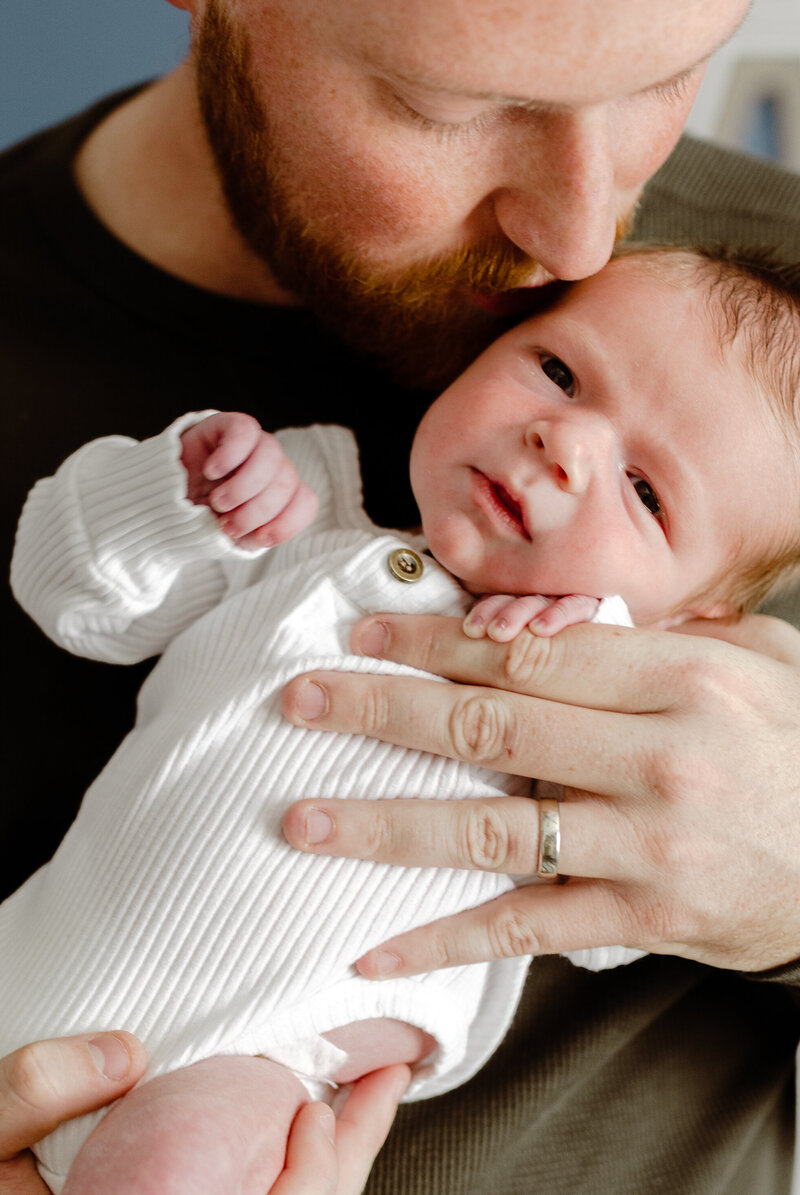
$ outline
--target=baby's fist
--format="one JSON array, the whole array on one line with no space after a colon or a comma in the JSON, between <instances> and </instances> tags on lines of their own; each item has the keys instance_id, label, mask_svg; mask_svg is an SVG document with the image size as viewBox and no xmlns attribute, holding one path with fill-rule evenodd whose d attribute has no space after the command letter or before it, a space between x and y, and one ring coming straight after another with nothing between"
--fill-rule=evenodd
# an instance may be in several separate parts
<instances>
[{"instance_id":1,"label":"baby's fist","mask_svg":"<svg viewBox=\"0 0 800 1195\"><path fill-rule=\"evenodd\" d=\"M318 499L301 479L275 437L263 431L255 419L243 413L219 413L204 419L183 433L181 459L188 476L187 495L194 504L208 505L218 517L221 529L243 547L271 546L288 540L308 526L317 512Z\"/></svg>"}]
</instances>

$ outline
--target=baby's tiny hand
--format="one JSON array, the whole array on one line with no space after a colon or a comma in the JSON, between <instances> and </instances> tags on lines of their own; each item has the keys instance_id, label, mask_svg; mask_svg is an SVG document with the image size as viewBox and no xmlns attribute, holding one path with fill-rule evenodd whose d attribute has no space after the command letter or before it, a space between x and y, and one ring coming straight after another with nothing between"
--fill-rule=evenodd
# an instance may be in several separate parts
<instances>
[{"instance_id":1,"label":"baby's tiny hand","mask_svg":"<svg viewBox=\"0 0 800 1195\"><path fill-rule=\"evenodd\" d=\"M464 620L463 629L469 637L480 638L485 635L497 642L509 642L527 626L532 632L543 637L549 637L569 626L591 620L600 605L599 599L578 594L559 596L533 595L518 596L490 595L479 599Z\"/></svg>"},{"instance_id":2,"label":"baby's tiny hand","mask_svg":"<svg viewBox=\"0 0 800 1195\"><path fill-rule=\"evenodd\" d=\"M257 421L249 415L238 413L219 413L206 418L183 433L181 460L188 475L187 494L192 503L209 506L218 517L221 529L243 547L262 547L281 543L293 537L311 523L318 509L317 496L300 479L276 438L262 430Z\"/></svg>"}]
</instances>

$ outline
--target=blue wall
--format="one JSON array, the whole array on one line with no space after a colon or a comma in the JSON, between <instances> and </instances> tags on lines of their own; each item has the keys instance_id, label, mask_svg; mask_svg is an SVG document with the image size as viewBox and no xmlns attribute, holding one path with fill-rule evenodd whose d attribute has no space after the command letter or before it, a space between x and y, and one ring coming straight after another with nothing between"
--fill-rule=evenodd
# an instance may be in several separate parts
<instances>
[{"instance_id":1,"label":"blue wall","mask_svg":"<svg viewBox=\"0 0 800 1195\"><path fill-rule=\"evenodd\" d=\"M184 57L188 43L188 14L171 7L165 0L0 0L0 148L80 109L109 91L167 71Z\"/></svg>"}]
</instances>

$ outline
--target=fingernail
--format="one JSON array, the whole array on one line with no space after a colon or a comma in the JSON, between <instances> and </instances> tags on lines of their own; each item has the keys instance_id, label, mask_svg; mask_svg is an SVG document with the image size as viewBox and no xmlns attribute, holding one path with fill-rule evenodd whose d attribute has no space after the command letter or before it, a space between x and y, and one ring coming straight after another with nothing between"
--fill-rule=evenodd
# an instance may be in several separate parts
<instances>
[{"instance_id":1,"label":"fingernail","mask_svg":"<svg viewBox=\"0 0 800 1195\"><path fill-rule=\"evenodd\" d=\"M326 690L317 682L308 680L300 686L295 699L295 711L304 720L314 720L328 711L328 699Z\"/></svg>"},{"instance_id":2,"label":"fingernail","mask_svg":"<svg viewBox=\"0 0 800 1195\"><path fill-rule=\"evenodd\" d=\"M401 959L394 953L384 950L379 949L370 953L368 957L371 965L370 969L372 973L372 978L380 979L389 976L401 967Z\"/></svg>"},{"instance_id":3,"label":"fingernail","mask_svg":"<svg viewBox=\"0 0 800 1195\"><path fill-rule=\"evenodd\" d=\"M508 624L506 618L499 618L492 621L490 625L490 631L501 632L507 628Z\"/></svg>"},{"instance_id":4,"label":"fingernail","mask_svg":"<svg viewBox=\"0 0 800 1195\"><path fill-rule=\"evenodd\" d=\"M128 1050L120 1039L112 1035L103 1035L90 1040L88 1044L88 1050L99 1073L105 1077L115 1081L123 1079L128 1073L130 1069L130 1056Z\"/></svg>"},{"instance_id":5,"label":"fingernail","mask_svg":"<svg viewBox=\"0 0 800 1195\"><path fill-rule=\"evenodd\" d=\"M333 823L331 817L324 811L313 807L307 815L305 821L305 845L317 845L328 841L333 831Z\"/></svg>"},{"instance_id":6,"label":"fingernail","mask_svg":"<svg viewBox=\"0 0 800 1195\"><path fill-rule=\"evenodd\" d=\"M462 626L464 631L468 636L477 637L481 637L485 626L484 619L479 615L470 614L464 620Z\"/></svg>"},{"instance_id":7,"label":"fingernail","mask_svg":"<svg viewBox=\"0 0 800 1195\"><path fill-rule=\"evenodd\" d=\"M328 1139L334 1143L336 1125L335 1116L332 1109L326 1105L322 1105L319 1117L319 1124Z\"/></svg>"},{"instance_id":8,"label":"fingernail","mask_svg":"<svg viewBox=\"0 0 800 1195\"><path fill-rule=\"evenodd\" d=\"M361 654L379 658L384 656L389 644L390 637L388 624L378 621L374 621L359 631L356 645Z\"/></svg>"},{"instance_id":9,"label":"fingernail","mask_svg":"<svg viewBox=\"0 0 800 1195\"><path fill-rule=\"evenodd\" d=\"M225 476L225 471L221 469L218 462L213 464L212 464L207 460L203 468L203 474L208 481L215 481Z\"/></svg>"}]
</instances>

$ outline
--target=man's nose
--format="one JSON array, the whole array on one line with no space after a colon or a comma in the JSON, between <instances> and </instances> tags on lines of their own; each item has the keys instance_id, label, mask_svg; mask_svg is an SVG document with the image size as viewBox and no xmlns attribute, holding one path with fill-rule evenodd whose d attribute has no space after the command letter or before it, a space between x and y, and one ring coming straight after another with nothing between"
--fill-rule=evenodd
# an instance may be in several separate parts
<instances>
[{"instance_id":1,"label":"man's nose","mask_svg":"<svg viewBox=\"0 0 800 1195\"><path fill-rule=\"evenodd\" d=\"M577 421L555 420L536 420L529 424L525 432L525 443L543 463L560 489L567 493L581 494L586 491L602 460L609 456L610 438L600 426L589 426L584 420L579 426Z\"/></svg>"},{"instance_id":2,"label":"man's nose","mask_svg":"<svg viewBox=\"0 0 800 1195\"><path fill-rule=\"evenodd\" d=\"M572 280L592 275L606 264L615 243L620 200L615 187L615 149L608 108L600 106L575 112L521 113L512 130L508 145L513 157L506 159L506 183L494 191L492 199L495 220L503 234L557 279Z\"/></svg>"}]
</instances>

